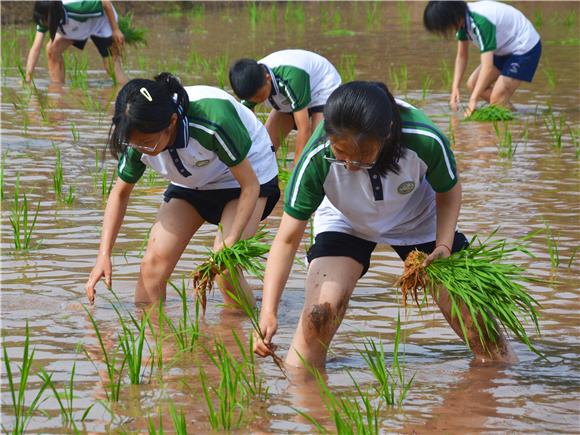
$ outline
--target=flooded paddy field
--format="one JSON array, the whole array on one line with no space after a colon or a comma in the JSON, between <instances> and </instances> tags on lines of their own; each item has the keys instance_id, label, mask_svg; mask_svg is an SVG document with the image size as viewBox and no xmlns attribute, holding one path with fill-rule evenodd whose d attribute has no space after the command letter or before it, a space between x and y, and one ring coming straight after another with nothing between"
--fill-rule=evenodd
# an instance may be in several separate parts
<instances>
[{"instance_id":1,"label":"flooded paddy field","mask_svg":"<svg viewBox=\"0 0 580 435\"><path fill-rule=\"evenodd\" d=\"M459 225L467 236L489 234L499 226L498 236L513 241L535 230L543 230L531 238L530 251L536 257L518 259L530 272L548 283L530 285L527 291L541 303L540 337L527 325L534 342L547 359L540 359L519 342L512 343L521 362L511 366L479 366L471 363L471 352L460 342L435 307L402 309L400 295L394 284L403 267L393 250L380 245L373 254L370 271L356 287L343 323L333 341L325 376L334 395L356 399L353 377L364 392L376 383L359 350L365 337L383 341L388 364L392 363L397 317L401 316L401 343L399 353L407 382L415 376L402 406L381 406L377 416L379 433L575 433L580 430L579 246L580 58L579 3L569 2L513 2L535 25L542 37L543 53L534 82L519 89L514 98L516 120L503 124L464 122L462 114L449 112L448 103L456 43L430 36L421 25L424 3L242 3L187 7L159 15L135 15L134 24L147 29L148 46L128 48L123 63L129 78L150 77L164 70L177 74L185 85L206 84L229 88L227 73L230 64L239 57L259 57L282 48L303 48L321 53L336 65L344 80L383 80L396 95L422 108L451 140L463 184L463 202ZM185 350L168 328L162 342L149 326L143 330L147 340L141 384L131 386L126 366L120 379L118 401L114 401L101 346L114 355L123 332L115 306L132 327L130 313L139 324L143 315L132 303L139 265L166 183L150 171L137 183L114 252L113 286L118 303L100 283L95 306L86 305L84 286L96 257L106 199L117 162L102 156L118 89L104 73L97 52L90 42L84 52L67 50L67 83L62 93L49 87L44 52L36 69L36 89L22 86L20 72L33 36L32 24L2 26L2 177L1 299L2 335L15 379L19 383L27 327L35 351L25 395L26 410L43 384L37 374L43 368L51 377L80 431L137 433L161 426L171 432L181 412L188 433L211 433L213 424L204 393L205 384L216 405L220 374L205 349L216 355L214 339L220 337L238 362L243 359L232 330L246 351L252 328L246 316L221 306L219 292L212 293L204 320L190 329L194 350ZM232 428L241 433L313 433L317 428L295 409L302 410L335 432L335 426L312 379L289 383L270 359L257 359L255 373L265 384L249 393L233 412ZM303 304L305 267L297 260L281 302L276 342L283 357L287 351ZM183 278L191 318L196 319L189 273L207 256L216 228L205 224L190 242L171 279L181 292ZM65 425L54 393L48 388L28 425L28 432L56 433L73 432L71 424ZM15 425L8 374L2 365L2 426L10 431ZM177 326L184 313L179 291L169 287L165 313ZM273 235L282 215L281 201L265 224ZM302 259L310 242L307 234L296 258ZM477 64L477 52L470 47L470 72ZM74 365L73 393L61 393L70 380ZM13 222L21 222L17 246ZM283 165L290 169L293 145ZM260 281L254 280L256 295L260 298ZM252 361L245 362L244 373L251 372ZM149 314L153 325L159 320L156 313ZM23 224L26 207L28 230Z\"/></svg>"}]
</instances>

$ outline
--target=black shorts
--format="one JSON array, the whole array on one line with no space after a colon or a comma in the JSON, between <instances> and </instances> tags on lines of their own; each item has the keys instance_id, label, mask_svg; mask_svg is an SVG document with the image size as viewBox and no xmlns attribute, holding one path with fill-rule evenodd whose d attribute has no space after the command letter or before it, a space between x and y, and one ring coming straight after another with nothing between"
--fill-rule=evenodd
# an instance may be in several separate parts
<instances>
[{"instance_id":1,"label":"black shorts","mask_svg":"<svg viewBox=\"0 0 580 435\"><path fill-rule=\"evenodd\" d=\"M308 113L310 119L314 113L323 113L324 107L326 106L322 105L317 105L319 106L315 106L308 108ZM296 130L297 128L297 127L294 121L294 125L293 130Z\"/></svg>"},{"instance_id":2,"label":"black shorts","mask_svg":"<svg viewBox=\"0 0 580 435\"><path fill-rule=\"evenodd\" d=\"M193 206L203 219L208 222L216 225L220 222L223 211L227 203L240 197L241 192L241 188L234 188L211 190L199 190L182 187L170 184L164 193L164 201L168 202L173 198L183 199ZM268 182L261 185L259 196L267 198L266 205L261 220L265 219L271 213L279 199L280 193L277 176Z\"/></svg>"},{"instance_id":3,"label":"black shorts","mask_svg":"<svg viewBox=\"0 0 580 435\"><path fill-rule=\"evenodd\" d=\"M106 37L90 36L91 39L97 48L101 56L105 58L109 56L111 52L111 48L113 44L113 40L112 36L110 37ZM83 50L85 46L88 39L83 40L74 40L72 45L81 50Z\"/></svg>"},{"instance_id":4,"label":"black shorts","mask_svg":"<svg viewBox=\"0 0 580 435\"><path fill-rule=\"evenodd\" d=\"M324 257L342 256L351 258L360 263L363 267L362 277L369 269L371 255L377 244L345 233L328 231L320 233L316 236L314 245L309 250L307 254L308 263L311 263L315 258ZM430 254L435 249L435 241L416 245L390 245L404 262L410 252L416 249ZM456 231L451 252L457 252L467 247L469 243L464 234Z\"/></svg>"}]
</instances>

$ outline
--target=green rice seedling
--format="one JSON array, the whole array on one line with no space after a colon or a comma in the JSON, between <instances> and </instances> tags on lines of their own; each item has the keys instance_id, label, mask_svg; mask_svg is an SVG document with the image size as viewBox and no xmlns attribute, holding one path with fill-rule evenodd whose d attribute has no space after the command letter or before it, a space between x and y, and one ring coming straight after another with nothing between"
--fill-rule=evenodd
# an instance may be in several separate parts
<instances>
[{"instance_id":1,"label":"green rice seedling","mask_svg":"<svg viewBox=\"0 0 580 435\"><path fill-rule=\"evenodd\" d=\"M213 430L224 430L228 431L240 428L243 417L251 396L246 388L246 384L242 381L244 366L238 363L229 352L224 343L220 340L214 340L215 357L211 352L206 349L206 352L214 366L219 370L220 380L218 387L209 387L206 373L200 366L200 378L204 395L208 409L208 415L210 424ZM214 403L214 396L217 400L217 408Z\"/></svg>"},{"instance_id":2,"label":"green rice seedling","mask_svg":"<svg viewBox=\"0 0 580 435\"><path fill-rule=\"evenodd\" d=\"M544 220L545 232L547 236L547 244L550 260L552 272L560 266L560 258L559 245L560 240L559 235L554 232L547 221Z\"/></svg>"},{"instance_id":3,"label":"green rice seedling","mask_svg":"<svg viewBox=\"0 0 580 435\"><path fill-rule=\"evenodd\" d=\"M429 93L430 89L433 84L433 80L429 74L424 74L422 77L422 82L421 80L422 88L422 100L426 100L425 99Z\"/></svg>"},{"instance_id":4,"label":"green rice seedling","mask_svg":"<svg viewBox=\"0 0 580 435\"><path fill-rule=\"evenodd\" d=\"M399 347L401 338L400 317L399 313L397 320L393 357L392 371L387 368L386 363L386 357L382 342L377 345L372 339L367 338L363 345L365 350L358 350L371 372L374 376L378 384L374 386L376 392L386 405L391 406L396 405L401 406L409 391L412 385L415 375L413 375L409 381L406 381L404 369L399 362ZM398 397L395 396L395 392L398 388L399 392Z\"/></svg>"},{"instance_id":5,"label":"green rice seedling","mask_svg":"<svg viewBox=\"0 0 580 435\"><path fill-rule=\"evenodd\" d=\"M339 72L343 82L348 82L352 81L356 79L356 70L355 66L357 57L356 54L341 54L339 65Z\"/></svg>"},{"instance_id":6,"label":"green rice seedling","mask_svg":"<svg viewBox=\"0 0 580 435\"><path fill-rule=\"evenodd\" d=\"M73 123L75 122L71 123L71 131L74 143L78 142L80 139L80 134L77 127L75 123Z\"/></svg>"},{"instance_id":7,"label":"green rice seedling","mask_svg":"<svg viewBox=\"0 0 580 435\"><path fill-rule=\"evenodd\" d=\"M243 382L244 382L248 391L253 400L264 402L269 398L269 387L265 386L265 381L263 377L257 373L256 368L255 355L253 351L254 345L253 334L249 334L249 342L247 346L244 346L236 332L232 330L234 339L242 357L244 368L241 373Z\"/></svg>"},{"instance_id":8,"label":"green rice seedling","mask_svg":"<svg viewBox=\"0 0 580 435\"><path fill-rule=\"evenodd\" d=\"M14 420L14 426L10 429L6 428L2 425L3 432L15 434L23 434L33 416L44 401L43 396L48 385L45 381L34 396L30 404L26 405L26 394L35 352L35 348L30 349L30 333L27 319L25 329L25 339L23 347L23 355L21 364L19 367L19 382L17 385L12 369L12 363L8 355L7 347L4 339L2 344L5 370L5 373L8 383L7 391L4 392L9 395L11 399L11 404Z\"/></svg>"},{"instance_id":9,"label":"green rice seedling","mask_svg":"<svg viewBox=\"0 0 580 435\"><path fill-rule=\"evenodd\" d=\"M545 116L544 114L544 123L550 134L552 138L552 143L555 148L560 151L563 145L562 137L564 132L565 120L563 115L556 117L556 116L551 108Z\"/></svg>"},{"instance_id":10,"label":"green rice seedling","mask_svg":"<svg viewBox=\"0 0 580 435\"><path fill-rule=\"evenodd\" d=\"M133 45L137 46L148 45L145 36L146 32L146 28L135 27L133 24L133 14L130 12L124 15L120 15L118 18L118 24L119 28L124 35L125 43L129 45Z\"/></svg>"},{"instance_id":11,"label":"green rice seedling","mask_svg":"<svg viewBox=\"0 0 580 435\"><path fill-rule=\"evenodd\" d=\"M107 171L104 169L103 169L101 177L101 191L102 197L103 199L107 199L113 186L114 181L115 177L115 173L114 171L112 172L110 180L109 181L107 175Z\"/></svg>"},{"instance_id":12,"label":"green rice seedling","mask_svg":"<svg viewBox=\"0 0 580 435\"><path fill-rule=\"evenodd\" d=\"M88 89L88 58L85 54L79 55L68 50L65 53L65 63L67 66L67 74L71 83L71 87L85 90Z\"/></svg>"},{"instance_id":13,"label":"green rice seedling","mask_svg":"<svg viewBox=\"0 0 580 435\"><path fill-rule=\"evenodd\" d=\"M7 153L3 152L0 161L0 201L4 201L5 196L4 179L4 173L5 161Z\"/></svg>"},{"instance_id":14,"label":"green rice seedling","mask_svg":"<svg viewBox=\"0 0 580 435\"><path fill-rule=\"evenodd\" d=\"M541 28L543 25L544 19L542 10L538 9L534 10L534 20L533 18L534 25L537 29L541 29Z\"/></svg>"},{"instance_id":15,"label":"green rice seedling","mask_svg":"<svg viewBox=\"0 0 580 435\"><path fill-rule=\"evenodd\" d=\"M17 251L28 251L31 247L31 237L37 221L40 207L40 201L38 201L34 215L31 222L29 218L29 211L26 193L23 193L22 200L20 200L19 191L19 177L17 174L17 182L14 193L14 199L9 218L13 232L13 240L14 246Z\"/></svg>"},{"instance_id":16,"label":"green rice seedling","mask_svg":"<svg viewBox=\"0 0 580 435\"><path fill-rule=\"evenodd\" d=\"M137 257L142 258L146 247L149 241L150 234L151 230L151 228L149 228L147 232L145 237L141 243L139 250L137 253Z\"/></svg>"},{"instance_id":17,"label":"green rice seedling","mask_svg":"<svg viewBox=\"0 0 580 435\"><path fill-rule=\"evenodd\" d=\"M183 409L180 409L179 414L177 411L173 402L171 400L169 403L169 413L171 417L173 423L173 427L177 435L187 435L187 424L185 416ZM161 429L162 431L162 426Z\"/></svg>"},{"instance_id":18,"label":"green rice seedling","mask_svg":"<svg viewBox=\"0 0 580 435\"><path fill-rule=\"evenodd\" d=\"M214 75L218 83L218 85L221 89L225 88L226 83L228 83L228 75L229 55L226 53L216 57L215 60Z\"/></svg>"},{"instance_id":19,"label":"green rice seedling","mask_svg":"<svg viewBox=\"0 0 580 435\"><path fill-rule=\"evenodd\" d=\"M63 195L63 187L64 179L61 155L60 149L53 143L53 148L55 152L56 161L55 162L55 169L53 173L53 186L57 200L61 199Z\"/></svg>"},{"instance_id":20,"label":"green rice seedling","mask_svg":"<svg viewBox=\"0 0 580 435\"><path fill-rule=\"evenodd\" d=\"M568 125L568 129L571 140L575 150L577 160L579 157L580 159L580 129L578 128L572 128L572 127Z\"/></svg>"},{"instance_id":21,"label":"green rice seedling","mask_svg":"<svg viewBox=\"0 0 580 435\"><path fill-rule=\"evenodd\" d=\"M572 11L567 12L564 17L564 23L566 27L570 29L576 27L577 19L577 15L576 10L572 10Z\"/></svg>"},{"instance_id":22,"label":"green rice seedling","mask_svg":"<svg viewBox=\"0 0 580 435\"><path fill-rule=\"evenodd\" d=\"M171 332L171 336L176 340L180 352L192 352L196 345L200 336L200 328L199 324L200 318L200 301L196 299L195 314L195 318L192 320L189 313L189 307L187 299L187 291L184 277L182 277L182 284L180 289L170 281L168 283L177 293L181 299L182 309L182 315L176 325L167 315L163 316Z\"/></svg>"},{"instance_id":23,"label":"green rice seedling","mask_svg":"<svg viewBox=\"0 0 580 435\"><path fill-rule=\"evenodd\" d=\"M567 265L567 268L570 269L576 257L576 255L580 247L576 246L572 251L569 258Z\"/></svg>"},{"instance_id":24,"label":"green rice seedling","mask_svg":"<svg viewBox=\"0 0 580 435\"><path fill-rule=\"evenodd\" d=\"M360 386L350 372L346 371L353 382L358 398L342 397L338 396L329 389L320 372L309 364L300 356L303 364L315 378L319 389L320 395L335 427L335 432L341 434L374 435L379 433L379 423L378 419L380 406L374 406L373 401L369 392L363 392ZM328 433L327 429L311 415L294 407L293 409L315 426L316 430L320 433Z\"/></svg>"},{"instance_id":25,"label":"green rice seedling","mask_svg":"<svg viewBox=\"0 0 580 435\"><path fill-rule=\"evenodd\" d=\"M556 88L557 84L557 75L555 71L552 67L547 66L543 68L544 75L546 76L548 83L548 87L553 90Z\"/></svg>"},{"instance_id":26,"label":"green rice seedling","mask_svg":"<svg viewBox=\"0 0 580 435\"><path fill-rule=\"evenodd\" d=\"M143 364L145 345L152 354L151 348L146 338L145 332L149 323L149 318L152 311L145 311L139 321L129 311L125 310L125 314L129 316L129 321L125 320L125 316L117 306L122 303L110 287L109 292L113 295L114 299L111 304L118 318L122 331L119 335L120 348L124 356L128 372L130 383L134 385L141 384L145 374ZM150 360L154 362L154 357Z\"/></svg>"},{"instance_id":27,"label":"green rice seedling","mask_svg":"<svg viewBox=\"0 0 580 435\"><path fill-rule=\"evenodd\" d=\"M157 428L151 416L149 416L148 421L148 431L149 435L164 435L163 424L163 418L161 413L159 416L159 425Z\"/></svg>"},{"instance_id":28,"label":"green rice seedling","mask_svg":"<svg viewBox=\"0 0 580 435\"><path fill-rule=\"evenodd\" d=\"M365 1L365 8L366 26L367 30L374 29L379 22L380 17L379 8L379 1Z\"/></svg>"},{"instance_id":29,"label":"green rice seedling","mask_svg":"<svg viewBox=\"0 0 580 435\"><path fill-rule=\"evenodd\" d=\"M404 0L398 0L397 4L399 17L403 26L407 28L410 26L411 20L411 15L408 6Z\"/></svg>"},{"instance_id":30,"label":"green rice seedling","mask_svg":"<svg viewBox=\"0 0 580 435\"><path fill-rule=\"evenodd\" d=\"M303 28L305 21L305 14L304 7L302 2L294 1L287 1L284 16L285 23L301 28Z\"/></svg>"},{"instance_id":31,"label":"green rice seedling","mask_svg":"<svg viewBox=\"0 0 580 435\"><path fill-rule=\"evenodd\" d=\"M61 419L64 425L71 428L76 433L80 433L77 425L75 421L74 410L74 400L76 396L74 388L74 381L76 370L76 360L73 364L68 383L63 386L62 392L58 391L52 379L52 375L49 375L43 368L40 373L39 376L47 385L52 391L55 399L56 399L61 411ZM95 404L95 402L85 409L81 418L81 422L84 422Z\"/></svg>"},{"instance_id":32,"label":"green rice seedling","mask_svg":"<svg viewBox=\"0 0 580 435\"><path fill-rule=\"evenodd\" d=\"M189 17L190 17L195 20L200 21L204 20L205 16L205 8L204 4L200 3L193 3L189 5L191 6L191 8L188 13Z\"/></svg>"},{"instance_id":33,"label":"green rice seedling","mask_svg":"<svg viewBox=\"0 0 580 435\"><path fill-rule=\"evenodd\" d=\"M396 90L400 92L405 95L407 94L408 84L408 69L406 64L403 64L398 71L394 68L389 68L389 74L390 80Z\"/></svg>"},{"instance_id":34,"label":"green rice seedling","mask_svg":"<svg viewBox=\"0 0 580 435\"><path fill-rule=\"evenodd\" d=\"M503 158L512 159L515 154L517 148L517 144L514 145L512 139L512 134L508 123L504 122L502 130L499 126L497 122L493 122L493 127L497 137L499 141L498 144L498 150L499 156Z\"/></svg>"},{"instance_id":35,"label":"green rice seedling","mask_svg":"<svg viewBox=\"0 0 580 435\"><path fill-rule=\"evenodd\" d=\"M448 63L444 58L440 63L440 74L441 82L443 86L444 89L450 89L452 84L453 77L451 69Z\"/></svg>"},{"instance_id":36,"label":"green rice seedling","mask_svg":"<svg viewBox=\"0 0 580 435\"><path fill-rule=\"evenodd\" d=\"M164 333L164 325L166 321L165 318L164 305L163 301L160 300L157 305L158 313L157 312L158 317L157 321L158 325L157 329L149 317L148 323L151 332L155 340L155 350L154 354L155 360L153 364L156 366L158 372L162 372L163 368L163 343L165 338Z\"/></svg>"},{"instance_id":37,"label":"green rice seedling","mask_svg":"<svg viewBox=\"0 0 580 435\"><path fill-rule=\"evenodd\" d=\"M469 116L464 119L466 121L492 122L497 121L510 121L514 119L513 112L509 109L501 106L491 105L491 104L476 110Z\"/></svg>"},{"instance_id":38,"label":"green rice seedling","mask_svg":"<svg viewBox=\"0 0 580 435\"><path fill-rule=\"evenodd\" d=\"M451 317L457 319L468 347L468 336L460 305L463 304L473 319L482 345L486 349L488 339L495 339L500 332L494 318L505 331L509 330L532 351L542 357L539 350L535 348L518 316L529 319L538 334L540 333L537 308L541 306L533 297L527 294L522 283L527 282L543 282L542 280L526 275L524 268L516 264L507 262L514 253L521 253L533 257L527 249L527 241L532 234L511 246L504 240L491 241L497 229L486 239L482 241L477 236L473 237L468 248L455 253L444 259L436 259L426 269L422 265L427 254L414 250L405 260L405 271L397 283L403 293L403 304L410 293L419 307L417 289L424 289L424 301L429 292L436 300L440 286L447 290L451 304Z\"/></svg>"},{"instance_id":39,"label":"green rice seedling","mask_svg":"<svg viewBox=\"0 0 580 435\"><path fill-rule=\"evenodd\" d=\"M103 340L100 330L93 316L86 306L82 305L91 322L102 354L103 362L105 365L108 383L104 389L107 400L109 403L118 402L120 396L120 392L124 369L127 362L127 358L125 354L118 369L117 367L119 362L118 358L120 353L120 345L117 345L115 349L112 352L108 351ZM94 366L96 371L100 371L95 362L84 346L83 348L84 353Z\"/></svg>"},{"instance_id":40,"label":"green rice seedling","mask_svg":"<svg viewBox=\"0 0 580 435\"><path fill-rule=\"evenodd\" d=\"M247 5L247 9L248 15L250 22L250 24L252 31L255 31L258 19L258 7L256 2L255 1L251 1L246 4Z\"/></svg>"}]
</instances>

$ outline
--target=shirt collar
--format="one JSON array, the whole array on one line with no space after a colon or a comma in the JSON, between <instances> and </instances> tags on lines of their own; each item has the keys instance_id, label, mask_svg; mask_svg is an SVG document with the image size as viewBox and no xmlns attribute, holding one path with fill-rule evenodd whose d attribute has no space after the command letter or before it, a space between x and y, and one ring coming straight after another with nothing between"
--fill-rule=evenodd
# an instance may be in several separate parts
<instances>
[{"instance_id":1,"label":"shirt collar","mask_svg":"<svg viewBox=\"0 0 580 435\"><path fill-rule=\"evenodd\" d=\"M179 118L175 140L171 145L165 149L181 149L186 148L189 141L189 136L188 121L187 117L183 112L181 106L178 110L180 115Z\"/></svg>"},{"instance_id":2,"label":"shirt collar","mask_svg":"<svg viewBox=\"0 0 580 435\"><path fill-rule=\"evenodd\" d=\"M269 97L272 97L279 93L279 89L276 76L273 72L268 66L264 64L264 66L266 69L271 78L272 88L271 86L271 91Z\"/></svg>"}]
</instances>

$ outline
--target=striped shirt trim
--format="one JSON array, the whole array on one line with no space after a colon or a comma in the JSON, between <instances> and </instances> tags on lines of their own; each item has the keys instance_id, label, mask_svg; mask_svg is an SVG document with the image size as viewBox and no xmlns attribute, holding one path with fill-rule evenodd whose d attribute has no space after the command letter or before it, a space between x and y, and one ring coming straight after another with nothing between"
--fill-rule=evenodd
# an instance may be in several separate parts
<instances>
[{"instance_id":1,"label":"striped shirt trim","mask_svg":"<svg viewBox=\"0 0 580 435\"><path fill-rule=\"evenodd\" d=\"M217 132L202 125L191 122L189 122L189 126L193 127L198 128L207 133L215 136L232 161L236 161L236 158L233 153L222 138Z\"/></svg>"},{"instance_id":2,"label":"striped shirt trim","mask_svg":"<svg viewBox=\"0 0 580 435\"><path fill-rule=\"evenodd\" d=\"M284 91L285 91L284 94L288 97L289 101L290 99L291 107L293 110L297 108L296 98L292 90L285 80L279 78L281 84Z\"/></svg>"},{"instance_id":3,"label":"striped shirt trim","mask_svg":"<svg viewBox=\"0 0 580 435\"><path fill-rule=\"evenodd\" d=\"M99 17L103 16L104 12L86 13L80 13L67 11L70 18L92 18Z\"/></svg>"},{"instance_id":4,"label":"striped shirt trim","mask_svg":"<svg viewBox=\"0 0 580 435\"><path fill-rule=\"evenodd\" d=\"M421 130L417 129L409 128L402 128L402 132L404 133L417 134L433 138L437 141L441 147L445 162L449 175L452 180L455 180L456 177L451 166L445 145L439 136L430 131Z\"/></svg>"},{"instance_id":5,"label":"striped shirt trim","mask_svg":"<svg viewBox=\"0 0 580 435\"><path fill-rule=\"evenodd\" d=\"M291 196L290 205L292 207L296 206L295 205L300 187L302 177L303 177L305 172L313 157L321 151L330 146L330 141L327 141L314 148L311 152L307 154L303 164L301 165L300 170L296 179L295 186Z\"/></svg>"}]
</instances>

